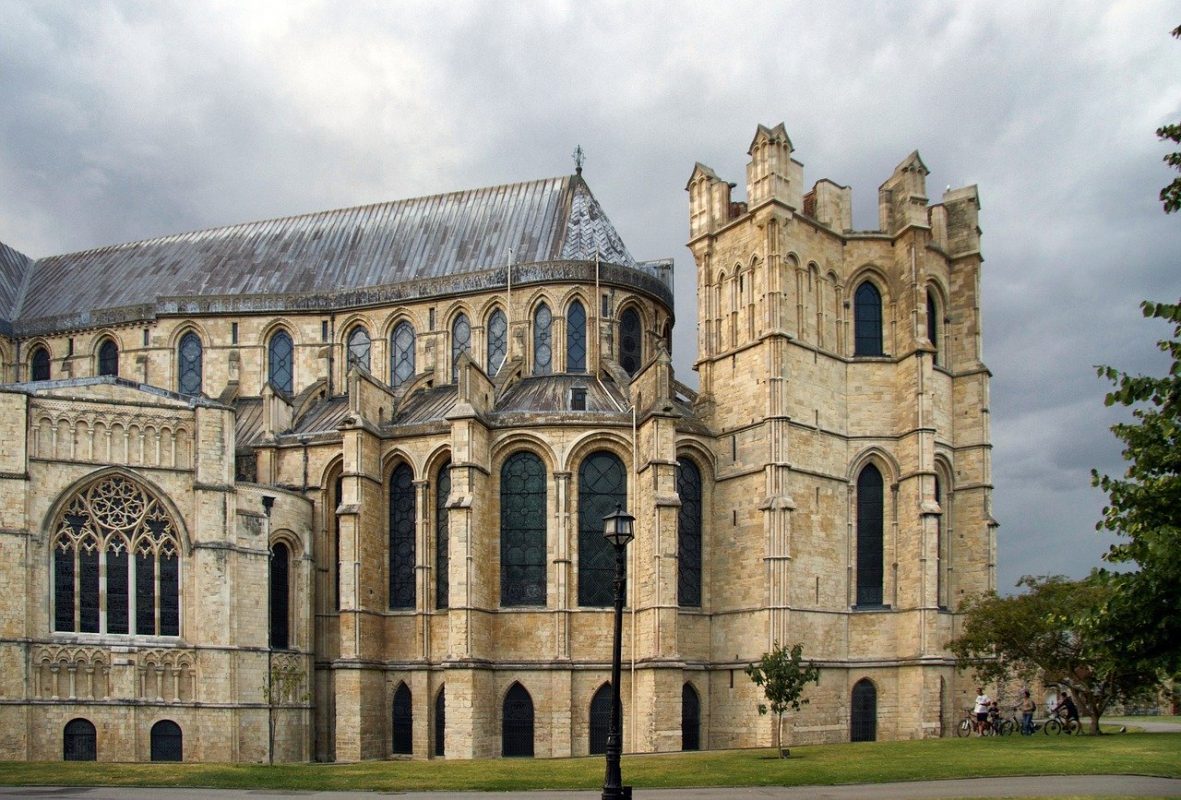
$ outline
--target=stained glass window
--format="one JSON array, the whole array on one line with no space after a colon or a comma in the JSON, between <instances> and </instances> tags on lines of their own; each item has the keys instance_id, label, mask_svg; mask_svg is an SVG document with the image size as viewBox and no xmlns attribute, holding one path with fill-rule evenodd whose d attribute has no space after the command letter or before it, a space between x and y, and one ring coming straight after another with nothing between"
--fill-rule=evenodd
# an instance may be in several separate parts
<instances>
[{"instance_id":1,"label":"stained glass window","mask_svg":"<svg viewBox=\"0 0 1181 800\"><path fill-rule=\"evenodd\" d=\"M202 392L202 372L203 346L199 337L195 332L189 331L181 337L178 348L178 391L183 394L196 395Z\"/></svg>"},{"instance_id":2,"label":"stained glass window","mask_svg":"<svg viewBox=\"0 0 1181 800\"><path fill-rule=\"evenodd\" d=\"M410 323L403 321L396 325L391 335L391 365L390 370L392 386L399 386L414 377L416 367L415 358L415 331Z\"/></svg>"},{"instance_id":3,"label":"stained glass window","mask_svg":"<svg viewBox=\"0 0 1181 800\"><path fill-rule=\"evenodd\" d=\"M280 330L271 337L268 349L268 379L273 387L289 395L293 393L293 344L290 335L285 331Z\"/></svg>"},{"instance_id":4,"label":"stained glass window","mask_svg":"<svg viewBox=\"0 0 1181 800\"><path fill-rule=\"evenodd\" d=\"M605 537L603 518L621 507L627 509L627 480L623 462L613 454L601 451L593 453L584 460L579 468L578 499L578 565L578 593L580 605L600 607L614 605L615 550Z\"/></svg>"},{"instance_id":5,"label":"stained glass window","mask_svg":"<svg viewBox=\"0 0 1181 800\"><path fill-rule=\"evenodd\" d=\"M501 606L544 606L546 602L546 516L547 494L545 469L540 457L522 450L507 459L501 469L500 509Z\"/></svg>"},{"instance_id":6,"label":"stained glass window","mask_svg":"<svg viewBox=\"0 0 1181 800\"><path fill-rule=\"evenodd\" d=\"M416 550L415 541L416 505L412 471L409 465L401 463L391 474L389 510L389 606L393 609L414 609L416 604L415 569Z\"/></svg>"},{"instance_id":7,"label":"stained glass window","mask_svg":"<svg viewBox=\"0 0 1181 800\"><path fill-rule=\"evenodd\" d=\"M79 587L80 595L80 610L81 620L80 631L87 633L99 633L99 554L91 541L80 547L79 557L80 577Z\"/></svg>"},{"instance_id":8,"label":"stained glass window","mask_svg":"<svg viewBox=\"0 0 1181 800\"><path fill-rule=\"evenodd\" d=\"M33 351L30 358L30 380L36 381L50 380L50 357L47 349L43 347L36 347Z\"/></svg>"},{"instance_id":9,"label":"stained glass window","mask_svg":"<svg viewBox=\"0 0 1181 800\"><path fill-rule=\"evenodd\" d=\"M587 319L585 310L582 304L576 300L570 305L567 315L567 372L586 372L587 345Z\"/></svg>"},{"instance_id":10,"label":"stained glass window","mask_svg":"<svg viewBox=\"0 0 1181 800\"><path fill-rule=\"evenodd\" d=\"M882 315L882 304L880 292L872 282L866 280L856 290L854 299L855 307L854 329L855 333L855 356L883 356Z\"/></svg>"},{"instance_id":11,"label":"stained glass window","mask_svg":"<svg viewBox=\"0 0 1181 800\"><path fill-rule=\"evenodd\" d=\"M126 540L121 537L114 537L108 544L106 554L107 620L107 632L114 634L127 634L129 630L129 619L128 615L130 602L129 589L129 561Z\"/></svg>"},{"instance_id":12,"label":"stained glass window","mask_svg":"<svg viewBox=\"0 0 1181 800\"><path fill-rule=\"evenodd\" d=\"M451 490L450 463L442 466L439 470L436 484L435 501L436 561L436 609L446 609L449 604L449 526L448 501Z\"/></svg>"},{"instance_id":13,"label":"stained glass window","mask_svg":"<svg viewBox=\"0 0 1181 800\"><path fill-rule=\"evenodd\" d=\"M507 356L507 320L503 311L498 308L491 315L488 322L487 345L487 371L490 376L496 375Z\"/></svg>"},{"instance_id":14,"label":"stained glass window","mask_svg":"<svg viewBox=\"0 0 1181 800\"><path fill-rule=\"evenodd\" d=\"M98 356L98 374L101 376L118 376L118 371L119 353L117 344L111 339L106 339L99 345Z\"/></svg>"},{"instance_id":15,"label":"stained glass window","mask_svg":"<svg viewBox=\"0 0 1181 800\"><path fill-rule=\"evenodd\" d=\"M471 331L470 324L466 315L461 313L455 319L452 325L451 338L452 382L456 381L458 377L458 367L460 353L471 353Z\"/></svg>"},{"instance_id":16,"label":"stained glass window","mask_svg":"<svg viewBox=\"0 0 1181 800\"><path fill-rule=\"evenodd\" d=\"M367 330L362 326L358 325L352 329L348 336L347 342L348 356L348 363L350 367L354 365L370 372L370 359L371 341Z\"/></svg>"},{"instance_id":17,"label":"stained glass window","mask_svg":"<svg viewBox=\"0 0 1181 800\"><path fill-rule=\"evenodd\" d=\"M880 606L883 602L883 532L884 510L883 479L879 470L872 463L862 470L857 481L857 547L856 566L857 606Z\"/></svg>"},{"instance_id":18,"label":"stained glass window","mask_svg":"<svg viewBox=\"0 0 1181 800\"><path fill-rule=\"evenodd\" d=\"M549 375L552 371L552 315L548 306L544 303L538 306L534 314L533 335L533 375Z\"/></svg>"},{"instance_id":19,"label":"stained glass window","mask_svg":"<svg viewBox=\"0 0 1181 800\"><path fill-rule=\"evenodd\" d=\"M272 648L285 649L289 648L289 583L290 551L286 544L279 542L271 548L270 573L270 644Z\"/></svg>"},{"instance_id":20,"label":"stained glass window","mask_svg":"<svg viewBox=\"0 0 1181 800\"><path fill-rule=\"evenodd\" d=\"M700 472L693 461L684 458L678 459L677 490L681 504L678 514L678 601L681 606L696 607L701 606L702 550L702 486Z\"/></svg>"},{"instance_id":21,"label":"stained glass window","mask_svg":"<svg viewBox=\"0 0 1181 800\"><path fill-rule=\"evenodd\" d=\"M622 314L620 318L620 332L619 363L629 375L635 375L642 363L642 327L639 314L634 307L629 307Z\"/></svg>"}]
</instances>

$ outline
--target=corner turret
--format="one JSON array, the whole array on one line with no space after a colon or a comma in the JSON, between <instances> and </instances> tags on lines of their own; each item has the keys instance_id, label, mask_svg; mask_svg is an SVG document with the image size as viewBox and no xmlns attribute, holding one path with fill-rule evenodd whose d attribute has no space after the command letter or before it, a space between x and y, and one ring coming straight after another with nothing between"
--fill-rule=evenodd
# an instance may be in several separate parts
<instances>
[{"instance_id":1,"label":"corner turret","mask_svg":"<svg viewBox=\"0 0 1181 800\"><path fill-rule=\"evenodd\" d=\"M801 209L803 205L803 165L791 157L793 147L782 122L770 129L760 123L748 151L751 159L747 167L747 195L749 207L753 209L766 202L776 200L794 209Z\"/></svg>"},{"instance_id":2,"label":"corner turret","mask_svg":"<svg viewBox=\"0 0 1181 800\"><path fill-rule=\"evenodd\" d=\"M913 151L895 169L893 175L879 187L879 224L882 231L891 235L896 234L910 226L928 227L928 218L925 179L929 172L917 151Z\"/></svg>"}]
</instances>

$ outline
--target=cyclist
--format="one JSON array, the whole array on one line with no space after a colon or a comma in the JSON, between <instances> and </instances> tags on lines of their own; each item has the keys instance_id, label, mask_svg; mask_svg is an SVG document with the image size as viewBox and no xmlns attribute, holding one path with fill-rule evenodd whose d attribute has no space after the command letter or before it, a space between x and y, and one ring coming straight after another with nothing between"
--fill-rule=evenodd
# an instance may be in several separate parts
<instances>
[{"instance_id":1,"label":"cyclist","mask_svg":"<svg viewBox=\"0 0 1181 800\"><path fill-rule=\"evenodd\" d=\"M1068 721L1079 722L1079 712L1072 698L1064 691L1060 693L1057 711Z\"/></svg>"}]
</instances>

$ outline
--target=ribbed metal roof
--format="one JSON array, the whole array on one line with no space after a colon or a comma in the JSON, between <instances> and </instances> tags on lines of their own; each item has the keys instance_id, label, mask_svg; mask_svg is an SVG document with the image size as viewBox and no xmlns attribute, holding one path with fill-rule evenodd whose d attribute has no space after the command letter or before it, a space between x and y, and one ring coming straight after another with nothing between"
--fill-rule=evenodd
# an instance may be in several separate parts
<instances>
[{"instance_id":1,"label":"ribbed metal roof","mask_svg":"<svg viewBox=\"0 0 1181 800\"><path fill-rule=\"evenodd\" d=\"M497 404L496 412L508 414L523 412L536 413L542 412L569 411L571 391L576 388L584 389L586 393L586 412L602 412L618 414L628 406L628 402L613 384L604 383L591 375L573 375L566 374L524 378L510 390ZM608 386L616 390L611 392Z\"/></svg>"},{"instance_id":2,"label":"ribbed metal roof","mask_svg":"<svg viewBox=\"0 0 1181 800\"><path fill-rule=\"evenodd\" d=\"M300 294L342 292L466 274L502 267L510 260L519 265L555 261L592 261L597 253L603 263L651 272L637 265L580 175L568 176L223 227L44 258L32 262L7 247L0 251L0 315L11 321L59 320L49 328L100 322L106 309L125 309L148 314L161 298ZM29 271L24 297L20 297L20 278Z\"/></svg>"}]
</instances>

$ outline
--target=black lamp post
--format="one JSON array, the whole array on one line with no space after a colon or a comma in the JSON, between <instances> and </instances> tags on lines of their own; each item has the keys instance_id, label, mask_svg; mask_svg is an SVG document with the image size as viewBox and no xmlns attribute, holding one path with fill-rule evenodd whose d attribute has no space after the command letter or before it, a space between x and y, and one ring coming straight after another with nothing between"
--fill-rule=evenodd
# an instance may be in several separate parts
<instances>
[{"instance_id":1,"label":"black lamp post","mask_svg":"<svg viewBox=\"0 0 1181 800\"><path fill-rule=\"evenodd\" d=\"M622 785L620 764L622 747L620 684L622 624L625 578L625 564L624 557L626 546L634 539L634 517L623 511L621 505L617 505L616 511L604 517L604 537L615 547L616 559L613 656L612 654L612 706L610 726L606 746L606 769L602 795L602 800L613 800L617 798L632 798L631 787Z\"/></svg>"}]
</instances>

